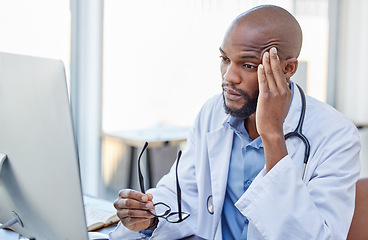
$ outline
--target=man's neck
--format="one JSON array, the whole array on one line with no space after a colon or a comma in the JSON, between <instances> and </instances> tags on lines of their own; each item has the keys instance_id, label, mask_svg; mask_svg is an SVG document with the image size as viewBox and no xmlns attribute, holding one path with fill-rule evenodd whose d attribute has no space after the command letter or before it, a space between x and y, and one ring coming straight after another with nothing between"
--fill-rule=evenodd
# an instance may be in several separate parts
<instances>
[{"instance_id":1,"label":"man's neck","mask_svg":"<svg viewBox=\"0 0 368 240\"><path fill-rule=\"evenodd\" d=\"M251 139L253 140L257 138L259 135L257 131L256 125L256 121L255 114L252 114L251 116L244 120L244 126L247 131L250 138Z\"/></svg>"}]
</instances>

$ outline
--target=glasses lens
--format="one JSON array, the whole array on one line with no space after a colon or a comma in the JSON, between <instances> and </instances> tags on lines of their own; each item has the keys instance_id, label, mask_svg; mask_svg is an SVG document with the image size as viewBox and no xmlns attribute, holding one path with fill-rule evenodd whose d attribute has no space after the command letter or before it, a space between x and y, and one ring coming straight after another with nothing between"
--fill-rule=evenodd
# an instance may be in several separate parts
<instances>
[{"instance_id":1,"label":"glasses lens","mask_svg":"<svg viewBox=\"0 0 368 240\"><path fill-rule=\"evenodd\" d=\"M171 209L167 204L160 202L155 204L154 203L155 211L154 213L153 211L153 215L158 217L162 217L166 216L170 213Z\"/></svg>"},{"instance_id":2,"label":"glasses lens","mask_svg":"<svg viewBox=\"0 0 368 240\"><path fill-rule=\"evenodd\" d=\"M180 220L179 212L172 212L174 213L170 213L167 217L166 220L171 223L178 223L183 221L190 216L190 214L185 212L182 212L181 214L181 218Z\"/></svg>"}]
</instances>

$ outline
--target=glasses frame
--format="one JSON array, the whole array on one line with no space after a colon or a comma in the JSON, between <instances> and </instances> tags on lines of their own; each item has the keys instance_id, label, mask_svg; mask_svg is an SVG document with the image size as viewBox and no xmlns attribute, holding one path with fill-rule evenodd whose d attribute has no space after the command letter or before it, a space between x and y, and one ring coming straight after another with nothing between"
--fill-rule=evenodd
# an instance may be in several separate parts
<instances>
[{"instance_id":1,"label":"glasses frame","mask_svg":"<svg viewBox=\"0 0 368 240\"><path fill-rule=\"evenodd\" d=\"M182 212L181 197L181 189L178 178L178 166L180 158L181 158L182 152L183 151L179 150L177 155L176 164L176 184L177 196L178 212L172 212L170 206L163 202L158 202L154 204L155 207L161 205L162 205L168 209L162 214L158 214L158 215L148 210L147 211L152 215L159 218L163 218L167 221L171 223L179 223L183 221L189 217L191 213ZM139 155L138 160L138 172L139 182L140 188L142 193L145 193L144 179L143 176L141 169L141 158L144 152L147 148L148 146L148 142L145 142L145 143ZM178 214L179 219L175 221L170 220L170 217L177 214Z\"/></svg>"}]
</instances>

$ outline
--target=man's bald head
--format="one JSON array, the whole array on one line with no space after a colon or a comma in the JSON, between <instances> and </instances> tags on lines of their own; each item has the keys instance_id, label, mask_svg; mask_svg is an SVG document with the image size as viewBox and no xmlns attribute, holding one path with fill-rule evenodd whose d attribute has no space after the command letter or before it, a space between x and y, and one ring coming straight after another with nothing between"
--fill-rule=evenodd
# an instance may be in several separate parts
<instances>
[{"instance_id":1,"label":"man's bald head","mask_svg":"<svg viewBox=\"0 0 368 240\"><path fill-rule=\"evenodd\" d=\"M228 30L228 33L237 28L237 31L245 31L249 34L254 35L248 37L255 38L255 42L258 42L261 50L262 48L262 53L274 46L278 49L279 56L283 59L297 58L300 52L302 43L302 32L299 24L295 18L287 11L281 7L270 5L263 5L254 8L240 15L233 21Z\"/></svg>"}]
</instances>

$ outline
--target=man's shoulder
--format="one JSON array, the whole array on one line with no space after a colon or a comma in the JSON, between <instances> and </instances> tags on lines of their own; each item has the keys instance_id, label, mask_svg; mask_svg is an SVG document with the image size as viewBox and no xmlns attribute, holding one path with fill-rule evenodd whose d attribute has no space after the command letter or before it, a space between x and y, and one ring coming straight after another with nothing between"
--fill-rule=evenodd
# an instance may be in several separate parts
<instances>
[{"instance_id":1,"label":"man's shoulder","mask_svg":"<svg viewBox=\"0 0 368 240\"><path fill-rule=\"evenodd\" d=\"M326 103L314 98L310 96L307 96L307 113L309 110L310 115L314 116L317 118L337 118L344 121L350 121L348 120L349 119L336 109L330 105Z\"/></svg>"},{"instance_id":2,"label":"man's shoulder","mask_svg":"<svg viewBox=\"0 0 368 240\"><path fill-rule=\"evenodd\" d=\"M312 97L307 96L307 108L306 113L311 124L315 128L320 129L317 131L325 130L324 133L328 129L338 131L344 130L356 131L356 128L353 122L347 117L329 104L322 102Z\"/></svg>"},{"instance_id":3,"label":"man's shoulder","mask_svg":"<svg viewBox=\"0 0 368 240\"><path fill-rule=\"evenodd\" d=\"M200 125L204 124L210 126L208 126L210 129L219 127L222 123L227 115L225 112L223 105L223 99L222 94L216 94L207 100L203 105L198 115L197 121L198 119Z\"/></svg>"},{"instance_id":4,"label":"man's shoulder","mask_svg":"<svg viewBox=\"0 0 368 240\"><path fill-rule=\"evenodd\" d=\"M223 109L223 99L222 94L216 94L210 98L204 103L203 108L210 109L219 109L219 108Z\"/></svg>"}]
</instances>

